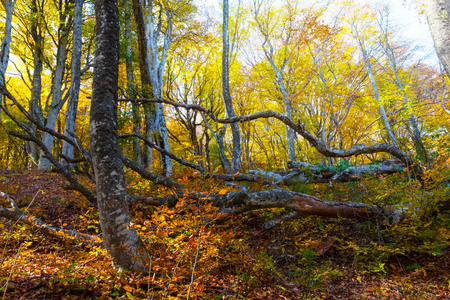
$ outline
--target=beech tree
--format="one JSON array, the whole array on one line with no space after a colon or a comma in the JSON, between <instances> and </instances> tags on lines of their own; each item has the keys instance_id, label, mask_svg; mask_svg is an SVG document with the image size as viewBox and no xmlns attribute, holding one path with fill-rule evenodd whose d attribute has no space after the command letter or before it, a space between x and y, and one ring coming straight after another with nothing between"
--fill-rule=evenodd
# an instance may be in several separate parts
<instances>
[{"instance_id":1,"label":"beech tree","mask_svg":"<svg viewBox=\"0 0 450 300\"><path fill-rule=\"evenodd\" d=\"M126 63L127 85L127 93L131 99L136 99L135 87L134 78L133 55L132 42L132 34L131 30L132 24L132 7L130 1L124 1L124 8L125 12L124 16L125 20L124 33L126 41L126 58L125 56ZM137 134L141 134L141 124L140 109L138 103L134 102L131 103L132 107L132 114L133 132ZM139 139L133 139L133 160L140 164L142 163L141 152L141 147Z\"/></svg>"},{"instance_id":2,"label":"beech tree","mask_svg":"<svg viewBox=\"0 0 450 300\"><path fill-rule=\"evenodd\" d=\"M31 26L30 30L33 41L33 58L34 66L32 82L31 101L29 111L32 116L43 123L44 117L40 109L39 105L42 89L42 78L41 78L43 66L42 55L42 39L43 41L42 31L39 25L41 21L38 16L42 8L37 0L33 0L30 8L31 12ZM33 164L37 167L39 162L38 151L39 149L34 142L27 142L28 148L28 152Z\"/></svg>"},{"instance_id":3,"label":"beech tree","mask_svg":"<svg viewBox=\"0 0 450 300\"><path fill-rule=\"evenodd\" d=\"M164 74L168 53L172 43L173 33L173 20L175 11L172 8L163 6L159 7L159 15L158 20L155 25L156 7L152 0L150 0L143 6L145 13L147 52L147 60L149 75L152 87L152 93L154 97L158 98L162 97L164 78ZM150 116L149 121L150 134L155 136L160 147L170 152L166 121L162 104L155 104L155 108L154 115ZM161 159L165 172L166 176L170 176L173 172L172 167L172 161L166 155L161 155ZM161 40L160 34L163 39L163 46L161 50L158 44ZM166 24L162 24L163 20L162 15L166 17Z\"/></svg>"},{"instance_id":4,"label":"beech tree","mask_svg":"<svg viewBox=\"0 0 450 300\"><path fill-rule=\"evenodd\" d=\"M96 31L96 42L90 121L90 140L93 164L95 172L97 189L97 200L104 245L111 256L116 267L128 270L143 272L147 270L150 261L142 242L136 232L131 226L131 219L128 208L125 187L125 180L117 133L117 102L119 50L119 22L117 4L116 0L96 0L94 3L95 7Z\"/></svg>"},{"instance_id":5,"label":"beech tree","mask_svg":"<svg viewBox=\"0 0 450 300\"><path fill-rule=\"evenodd\" d=\"M14 8L15 0L8 1L10 0L3 0L2 3L6 13L5 19L4 32L2 39L0 51L0 88L4 89L5 85L5 77L6 69L8 65L9 61L10 49L11 39L12 19ZM0 95L4 94L0 90Z\"/></svg>"},{"instance_id":6,"label":"beech tree","mask_svg":"<svg viewBox=\"0 0 450 300\"><path fill-rule=\"evenodd\" d=\"M328 97L331 106L338 105L331 91L330 79L326 78L322 59L313 51L309 61L293 61L293 53L300 49L297 43L291 43L294 34L307 35L312 28L306 27L301 33L296 6L288 4L283 8L290 10L281 30L275 33L266 21L261 18L263 2L255 2L253 15L257 30L263 39L263 55L272 76L266 81L271 81L274 93L265 95L268 105L256 97L250 110L238 115L232 112L228 73L227 32L228 1L224 2L222 77L226 114L214 107L221 100L219 95L214 103L190 101L189 96L183 102L176 99L166 99L163 94L166 59L172 42L174 19L178 10L191 2L180 1L175 8L162 2L157 11L152 0L147 2L148 14L144 16L139 0L133 1L139 48L142 93L130 94L134 99L126 98L121 100L159 108L153 111L163 118L162 105L172 106L176 110L195 111L192 123L199 122L215 136L218 145L222 140L227 123L238 129L241 123L259 122L254 131L264 126L276 132L272 135L284 145L287 140L272 127L286 128L290 170L282 174L256 171L245 174L220 174L171 151L168 145L168 136L162 145L155 141L152 135L143 135L135 128L119 136L117 115L119 64L119 22L116 0L95 0L96 42L89 129L90 149L83 149L82 143L76 143L84 156L79 160L93 165L96 187L96 195L80 184L52 154L52 146L41 139L9 109L13 106L40 132L64 141L73 147L79 137L63 135L30 114L7 89L4 78L7 62L3 58L7 55L11 38L11 24L2 41L0 90L12 104L2 101L0 108L24 133L14 132L14 136L35 143L41 148L42 154L70 183L69 188L79 192L92 203L97 203L104 245L112 257L115 267L133 271L146 272L150 261L144 245L133 228L128 205L134 201L152 205L174 205L180 198L205 199L217 207L217 212L235 215L251 210L278 207L287 209L284 214L266 223L266 229L286 220L308 214L330 217L346 217L366 220L382 217L394 223L403 217L401 209L368 204L324 201L313 196L284 189L278 184L287 184L291 181L306 183L315 182L341 182L360 179L362 175L383 175L408 169L420 179L424 177L421 165L406 152L399 148L378 95L377 100L391 143L381 143L377 140L370 144L364 144L352 139L345 144L341 139L338 149L325 134L326 122L322 122L322 134L318 132L306 113L302 114L293 99L302 94L303 88L293 94L286 83L293 73L289 68L295 69L294 63L304 63L311 70L302 86L307 86L315 75L316 85L306 97ZM241 191L215 194L198 193L190 190L180 182L155 174L123 154L119 146L118 138L137 138L150 149L157 151L166 162L176 162L184 167L195 170L195 176L212 177L237 187ZM312 154L325 158L346 158L380 153L398 158L390 164L375 164L349 165L343 170L325 169L312 163L296 163L296 136L302 138ZM172 195L162 198L151 195L140 197L126 194L124 165L145 179L171 189ZM351 84L336 91L342 101L338 110L340 117L331 116L329 123L334 122L335 130L344 126L349 114L358 115L359 111L352 111L355 85ZM371 68L371 57L367 50L364 38L356 29L354 33L367 71L360 75L360 69L352 70L355 81L363 81L368 74L373 89L377 95L377 83ZM251 193L240 182L261 182L271 188ZM11 219L21 214L14 206L15 215L2 209L0 215ZM127 60L127 83L133 82L132 71ZM272 146L274 158L280 153L275 142ZM319 28L327 36L332 30L324 26ZM52 98L59 99L56 88L54 81ZM211 123L222 125L218 135ZM328 67L331 78L339 69ZM72 60L73 76L79 69ZM357 104L372 113L370 105ZM323 99L309 99L313 104L323 102ZM191 127L191 135L196 136L196 126ZM171 168L166 163L166 174L170 176ZM352 67L357 64L348 59L347 64ZM233 150L233 160L241 158ZM5 8L15 4L3 1ZM326 120L326 113L315 114ZM59 83L61 73L53 79ZM234 163L233 171L238 169L238 163ZM67 23L61 29L65 34ZM247 147L247 156L253 155ZM209 135L206 144L209 152ZM272 108L284 110L283 114ZM60 51L65 52L62 42ZM339 82L337 75L332 80ZM205 72L205 83L209 74ZM157 39L163 32L164 38ZM212 85L220 81L208 82ZM129 90L134 90L130 83Z\"/></svg>"},{"instance_id":7,"label":"beech tree","mask_svg":"<svg viewBox=\"0 0 450 300\"><path fill-rule=\"evenodd\" d=\"M152 86L150 78L150 73L147 55L147 35L142 6L139 0L132 0L134 18L136 26L138 41L138 47L139 65L140 73L141 93L143 97L152 98ZM149 137L151 136L151 116L155 114L155 106L147 103L143 105L145 115L144 118L145 119L144 126L145 135ZM143 165L150 168L152 164L152 148L144 144L142 158Z\"/></svg>"},{"instance_id":8,"label":"beech tree","mask_svg":"<svg viewBox=\"0 0 450 300\"><path fill-rule=\"evenodd\" d=\"M381 32L380 42L384 55L386 55L391 64L393 75L389 74L393 79L403 95L405 108L410 110L409 113L408 125L411 137L414 143L417 155L425 164L428 164L428 159L426 150L423 144L419 127L417 123L417 118L414 113L409 107L412 104L406 92L404 83L400 77L399 67L399 58L390 36L390 13L389 9L386 5L383 9L379 10L377 22Z\"/></svg>"},{"instance_id":9,"label":"beech tree","mask_svg":"<svg viewBox=\"0 0 450 300\"><path fill-rule=\"evenodd\" d=\"M222 81L223 97L226 109L227 114L230 118L235 117L235 114L231 97L230 93L229 74L229 0L224 0L223 3L223 42L222 65ZM241 148L239 127L237 123L232 123L231 127L233 139L233 146L231 164L231 172L237 172L240 168L240 148Z\"/></svg>"},{"instance_id":10,"label":"beech tree","mask_svg":"<svg viewBox=\"0 0 450 300\"><path fill-rule=\"evenodd\" d=\"M75 133L75 128L79 94L81 77L82 30L82 22L83 14L82 12L84 0L75 0L73 24L73 38L71 76L71 84L69 90L68 103L66 111L64 134L69 137ZM63 142L62 155L70 159L74 159L74 150L73 146L66 142ZM72 169L72 164L62 157L61 164L69 169Z\"/></svg>"},{"instance_id":11,"label":"beech tree","mask_svg":"<svg viewBox=\"0 0 450 300\"><path fill-rule=\"evenodd\" d=\"M291 56L289 45L294 30L293 26L298 13L297 10L297 5L291 2L286 3L287 16L282 28L276 28L280 30L282 39L280 52L282 52L282 57L276 61L276 50L274 47L274 42L271 35L274 24L269 24L269 20L273 18L270 5L267 7L264 6L263 1L254 1L254 18L259 31L263 38L263 42L262 49L267 60L268 60L275 75L276 82L280 91L281 91L286 116L292 120L293 115L291 99L285 83L285 70L287 65L290 60ZM296 161L295 143L296 139L295 133L290 127L286 127L289 158L290 161ZM262 13L266 13L266 20L263 20Z\"/></svg>"},{"instance_id":12,"label":"beech tree","mask_svg":"<svg viewBox=\"0 0 450 300\"><path fill-rule=\"evenodd\" d=\"M370 50L374 51L376 49L369 49L367 46L368 42L365 36L364 28L368 28L368 23L363 22L358 24L358 20L352 20L351 27L353 37L356 41L362 56L363 61L366 68L367 72L374 94L374 96L378 104L379 110L387 133L390 141L394 146L398 148L397 140L394 134L388 119L385 107L381 100L381 96L379 90L375 77L373 69L372 62L374 54L370 52Z\"/></svg>"},{"instance_id":13,"label":"beech tree","mask_svg":"<svg viewBox=\"0 0 450 300\"><path fill-rule=\"evenodd\" d=\"M71 30L73 18L72 9L68 0L55 3L58 14L58 25L57 36L53 41L56 47L56 59L54 68L52 68L52 79L51 100L47 108L45 122L45 126L50 129L54 130L59 113L67 100L68 94L63 95L63 81L65 73L67 53L68 48L69 35ZM41 149L39 164L38 168L46 170L51 168L51 164L49 160ZM53 149L54 136L44 131L42 135L42 141L48 149ZM47 32L51 29L47 28Z\"/></svg>"},{"instance_id":14,"label":"beech tree","mask_svg":"<svg viewBox=\"0 0 450 300\"><path fill-rule=\"evenodd\" d=\"M429 27L432 34L436 50L447 74L450 74L450 50L448 46L450 38L450 21L449 17L450 13L450 0L425 0L425 10L427 15Z\"/></svg>"}]
</instances>

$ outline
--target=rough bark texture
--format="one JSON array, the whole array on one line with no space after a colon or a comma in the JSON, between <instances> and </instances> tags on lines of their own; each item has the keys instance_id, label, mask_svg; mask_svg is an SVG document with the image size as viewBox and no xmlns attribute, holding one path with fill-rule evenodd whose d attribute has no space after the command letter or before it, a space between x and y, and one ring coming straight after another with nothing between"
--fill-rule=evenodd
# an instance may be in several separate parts
<instances>
[{"instance_id":1,"label":"rough bark texture","mask_svg":"<svg viewBox=\"0 0 450 300\"><path fill-rule=\"evenodd\" d=\"M235 116L232 100L230 93L229 80L229 29L228 31L229 23L229 0L223 0L223 42L222 65L222 74L223 96L224 101L227 114L230 118ZM240 168L240 136L239 127L238 123L232 123L231 126L232 133L233 147L231 165L231 172L237 172Z\"/></svg>"},{"instance_id":2,"label":"rough bark texture","mask_svg":"<svg viewBox=\"0 0 450 300\"><path fill-rule=\"evenodd\" d=\"M302 162L291 162L287 165L295 171L286 173L288 174L266 173L265 176L268 177L272 176L276 182L282 182L286 184L294 184L299 182L312 183L323 183L331 181L342 182L357 181L361 180L363 176L381 176L401 172L407 169L405 165L400 160L384 160L376 163L343 167L337 166L330 168L325 168L322 166L309 164ZM260 172L256 174L265 175Z\"/></svg>"},{"instance_id":3,"label":"rough bark texture","mask_svg":"<svg viewBox=\"0 0 450 300\"><path fill-rule=\"evenodd\" d=\"M66 115L64 133L66 136L70 137L70 132L75 134L75 128L79 94L81 75L82 26L82 11L84 0L75 0L74 13L73 43L71 73L71 83L69 91L69 97L66 111ZM62 155L72 159L74 158L74 149L72 145L66 142L63 142ZM74 166L62 158L61 162L62 166L70 170Z\"/></svg>"},{"instance_id":4,"label":"rough bark texture","mask_svg":"<svg viewBox=\"0 0 450 300\"><path fill-rule=\"evenodd\" d=\"M126 201L125 186L125 180L117 133L117 98L119 51L119 24L117 4L115 0L95 0L96 35L96 45L94 65L92 100L90 119L90 139L92 156L96 178L98 207L104 246L112 257L114 266L128 270L145 272L149 261L148 255L137 233L131 226L131 219Z\"/></svg>"},{"instance_id":5,"label":"rough bark texture","mask_svg":"<svg viewBox=\"0 0 450 300\"><path fill-rule=\"evenodd\" d=\"M427 15L428 21L435 45L437 52L447 74L450 76L450 50L449 46L450 42L450 0L426 0L425 3L425 10Z\"/></svg>"},{"instance_id":6,"label":"rough bark texture","mask_svg":"<svg viewBox=\"0 0 450 300\"><path fill-rule=\"evenodd\" d=\"M402 217L402 210L386 209L376 206L371 206L359 203L329 202L321 200L315 197L282 189L275 189L258 192L250 193L241 192L233 193L217 196L211 196L211 198L217 206L221 206L219 213L238 214L257 209L279 207L283 207L308 215L315 215L334 218L341 217L364 220L374 219L379 217L383 217L391 223L398 223Z\"/></svg>"}]
</instances>

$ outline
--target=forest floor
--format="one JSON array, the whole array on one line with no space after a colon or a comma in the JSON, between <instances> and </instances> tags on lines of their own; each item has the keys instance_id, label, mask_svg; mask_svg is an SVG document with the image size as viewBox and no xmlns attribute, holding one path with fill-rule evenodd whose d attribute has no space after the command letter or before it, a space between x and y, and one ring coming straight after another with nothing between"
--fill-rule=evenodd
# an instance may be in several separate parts
<instances>
[{"instance_id":1,"label":"forest floor","mask_svg":"<svg viewBox=\"0 0 450 300\"><path fill-rule=\"evenodd\" d=\"M281 213L280 209L252 212L215 222L214 208L205 200L181 199L176 208L135 206L131 208L135 227L150 251L152 258L149 275L120 272L112 268L110 260L103 249L74 241L47 237L37 229L24 226L19 223L0 218L0 299L275 299L450 299L450 221L445 215L435 214L418 217L411 215L400 224L390 225L374 222L357 222L345 219L332 219L309 216L287 222L269 230L262 230L263 223ZM98 212L77 194L63 189L66 182L62 176L51 172L34 171L4 170L0 172L0 190L9 194L17 201L21 209L49 224L91 234L99 234ZM129 193L142 195L171 193L128 174ZM221 193L225 187L211 181L181 175L180 180L198 189ZM335 201L351 188L343 187L339 190L316 192ZM78 176L86 184L90 183L86 178ZM0 206L7 203L0 197ZM364 188L352 186L352 190Z\"/></svg>"}]
</instances>

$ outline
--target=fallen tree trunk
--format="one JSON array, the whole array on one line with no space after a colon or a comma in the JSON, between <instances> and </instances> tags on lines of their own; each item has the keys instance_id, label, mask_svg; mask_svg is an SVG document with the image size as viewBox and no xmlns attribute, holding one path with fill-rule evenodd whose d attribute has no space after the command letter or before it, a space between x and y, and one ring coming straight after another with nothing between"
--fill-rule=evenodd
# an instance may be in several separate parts
<instances>
[{"instance_id":1,"label":"fallen tree trunk","mask_svg":"<svg viewBox=\"0 0 450 300\"><path fill-rule=\"evenodd\" d=\"M252 193L244 192L231 192L221 195L190 194L188 197L195 199L210 199L218 209L217 213L223 213L229 215L237 215L248 211L271 208L285 208L290 210L286 214L268 222L264 227L268 229L283 221L305 215L315 215L324 217L337 218L341 217L359 220L374 220L381 219L386 221L391 224L396 224L403 219L403 210L360 203L332 202L324 201L318 198L305 194L277 188L278 189L266 190ZM170 203L171 207L176 204L173 195L165 198L155 198L151 197L145 198L145 202L150 205L157 206Z\"/></svg>"},{"instance_id":2,"label":"fallen tree trunk","mask_svg":"<svg viewBox=\"0 0 450 300\"><path fill-rule=\"evenodd\" d=\"M47 236L51 237L55 237L59 239L65 239L80 240L83 242L95 245L101 245L101 240L99 237L87 234L84 234L73 230L69 230L57 227L51 226L47 224L41 220L33 216L21 211L15 201L12 197L5 193L0 191L0 195L4 198L10 203L11 209L5 207L0 205L0 217L19 222L34 228L38 228L40 232Z\"/></svg>"},{"instance_id":3,"label":"fallen tree trunk","mask_svg":"<svg viewBox=\"0 0 450 300\"><path fill-rule=\"evenodd\" d=\"M289 186L299 183L318 183L339 182L359 181L365 176L382 176L405 171L407 168L400 160L383 160L375 163L351 166L342 166L328 167L321 165L316 165L303 162L289 162L288 167L292 170L285 172L268 172L261 170L252 170L249 172L253 175L272 180L277 184L282 183Z\"/></svg>"},{"instance_id":4,"label":"fallen tree trunk","mask_svg":"<svg viewBox=\"0 0 450 300\"><path fill-rule=\"evenodd\" d=\"M331 202L325 201L312 196L283 189L274 189L259 192L249 193L241 192L229 193L222 195L209 196L219 208L219 213L238 214L248 211L265 208L287 208L301 213L307 215L314 215L333 218L342 217L363 220L375 219L381 217L383 217L391 223L398 223L402 217L402 211L393 209L359 203Z\"/></svg>"},{"instance_id":5,"label":"fallen tree trunk","mask_svg":"<svg viewBox=\"0 0 450 300\"><path fill-rule=\"evenodd\" d=\"M305 182L327 182L331 180L333 181L340 182L359 181L363 176L382 176L405 171L407 168L400 160L389 160L385 159L375 163L349 166L341 166L339 165L331 168L302 162L289 162L288 166L296 172L303 176L307 181ZM294 179L286 176L283 180L284 183L288 183ZM297 179L301 182L301 177Z\"/></svg>"}]
</instances>

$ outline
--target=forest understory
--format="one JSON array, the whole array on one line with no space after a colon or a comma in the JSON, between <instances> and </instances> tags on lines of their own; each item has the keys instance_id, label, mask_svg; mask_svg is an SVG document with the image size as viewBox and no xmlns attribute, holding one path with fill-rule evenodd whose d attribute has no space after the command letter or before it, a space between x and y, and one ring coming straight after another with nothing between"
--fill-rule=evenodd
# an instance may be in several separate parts
<instances>
[{"instance_id":1,"label":"forest understory","mask_svg":"<svg viewBox=\"0 0 450 300\"><path fill-rule=\"evenodd\" d=\"M283 209L273 209L248 212L238 216L225 217L217 215L216 210L207 200L180 199L175 207L139 205L132 206L133 225L141 236L152 257L150 275L120 272L112 267L111 260L102 247L75 241L71 237L50 238L38 229L5 219L0 219L0 245L1 249L0 292L1 299L182 299L188 296L192 299L450 299L450 218L444 214L436 213L435 206L439 199L429 199L424 192L421 200L416 202L420 207L421 215L411 215L394 225L375 220L360 222L343 218L305 216L285 222L266 231L262 228L266 222L283 213ZM53 226L94 235L100 232L97 210L77 193L63 189L67 182L61 175L46 171L2 170L0 174L0 190L14 198L21 210ZM366 178L358 182L338 183L300 184L292 188L331 201L356 201L368 203L372 201L402 205L406 194L417 196L421 185L409 180L406 174L394 174L381 178ZM223 194L234 190L212 179L196 178L186 168L173 176L191 189ZM171 191L140 180L132 171L127 171L128 193L143 196L152 191L158 191L159 196L167 196ZM265 187L262 183L252 183L248 185L249 191L257 191ZM93 189L88 178L78 175L77 179ZM0 197L1 204L7 206L6 199Z\"/></svg>"},{"instance_id":2,"label":"forest understory","mask_svg":"<svg viewBox=\"0 0 450 300\"><path fill-rule=\"evenodd\" d=\"M423 0L399 7L354 1L239 1L149 0L60 0L0 1L0 299L434 299L450 299L450 89L450 19L450 0ZM405 40L396 23L400 14L429 23L429 42Z\"/></svg>"}]
</instances>

